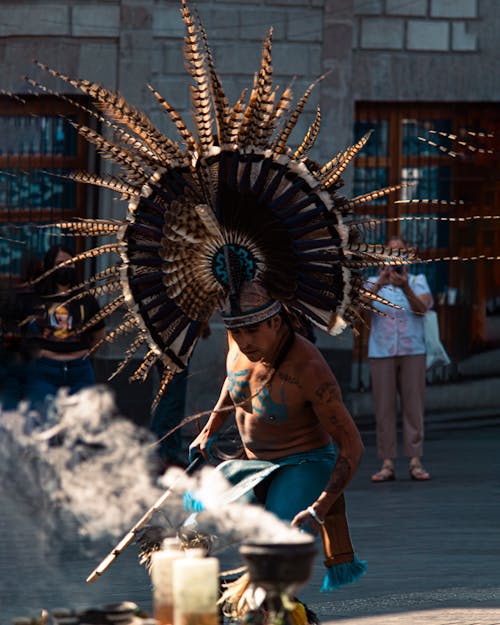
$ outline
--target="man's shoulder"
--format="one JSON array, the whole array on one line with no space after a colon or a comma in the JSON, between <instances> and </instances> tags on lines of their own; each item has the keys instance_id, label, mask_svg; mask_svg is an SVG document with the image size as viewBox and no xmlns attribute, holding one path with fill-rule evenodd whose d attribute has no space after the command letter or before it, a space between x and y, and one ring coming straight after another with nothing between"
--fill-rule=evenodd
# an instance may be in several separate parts
<instances>
[{"instance_id":1,"label":"man's shoulder","mask_svg":"<svg viewBox=\"0 0 500 625\"><path fill-rule=\"evenodd\" d=\"M297 365L304 376L308 375L312 375L312 376L327 372L331 374L331 370L318 347L302 336L297 335L295 340L294 347L290 354L292 362Z\"/></svg>"},{"instance_id":2,"label":"man's shoulder","mask_svg":"<svg viewBox=\"0 0 500 625\"><path fill-rule=\"evenodd\" d=\"M296 333L295 336L292 349L290 350L290 354L294 357L300 357L309 356L313 357L321 353L320 352L317 346L305 337L301 335Z\"/></svg>"}]
</instances>

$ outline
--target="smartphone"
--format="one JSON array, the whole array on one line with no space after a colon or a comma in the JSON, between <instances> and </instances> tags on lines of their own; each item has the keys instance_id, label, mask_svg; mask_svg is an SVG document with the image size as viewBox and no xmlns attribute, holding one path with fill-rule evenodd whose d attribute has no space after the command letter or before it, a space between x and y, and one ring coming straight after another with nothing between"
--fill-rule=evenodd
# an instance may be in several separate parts
<instances>
[{"instance_id":1,"label":"smartphone","mask_svg":"<svg viewBox=\"0 0 500 625\"><path fill-rule=\"evenodd\" d=\"M404 266L395 266L394 269L395 272L399 274L402 274L404 271Z\"/></svg>"}]
</instances>

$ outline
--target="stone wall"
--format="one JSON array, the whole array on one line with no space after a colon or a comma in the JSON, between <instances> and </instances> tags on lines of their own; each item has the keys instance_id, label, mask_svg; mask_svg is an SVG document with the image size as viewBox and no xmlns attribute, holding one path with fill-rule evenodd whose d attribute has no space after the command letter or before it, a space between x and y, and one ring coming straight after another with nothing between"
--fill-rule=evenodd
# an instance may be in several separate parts
<instances>
[{"instance_id":1,"label":"stone wall","mask_svg":"<svg viewBox=\"0 0 500 625\"><path fill-rule=\"evenodd\" d=\"M497 72L498 46L498 30L500 26L498 3L492 0L354 0L355 22L352 85L352 96L355 100L424 101L498 101L500 97L500 82L491 80Z\"/></svg>"},{"instance_id":2,"label":"stone wall","mask_svg":"<svg viewBox=\"0 0 500 625\"><path fill-rule=\"evenodd\" d=\"M22 79L25 74L43 78L44 84L65 91L65 86L33 69L32 60L36 58L72 76L80 76L120 90L131 103L147 111L162 128L167 123L146 86L151 82L188 120L190 104L182 51L184 29L179 10L180 0L123 0L47 2L21 0L2 2L0 28L0 88L25 93L28 88ZM322 73L323 0L270 0L251 2L217 0L209 2L201 0L197 5L206 28L223 84L231 101L235 101L244 87L251 87L254 72L258 69L262 42L269 28L273 27L273 58L276 84L283 88L296 78L295 94L299 98L310 83ZM299 143L312 119L321 94L318 88L312 95L294 138Z\"/></svg>"}]
</instances>

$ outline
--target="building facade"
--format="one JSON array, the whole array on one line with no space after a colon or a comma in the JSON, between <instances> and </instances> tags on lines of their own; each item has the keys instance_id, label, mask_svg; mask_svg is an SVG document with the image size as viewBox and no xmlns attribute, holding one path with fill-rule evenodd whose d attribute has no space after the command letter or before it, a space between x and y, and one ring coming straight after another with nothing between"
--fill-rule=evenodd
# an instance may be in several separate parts
<instances>
[{"instance_id":1,"label":"building facade","mask_svg":"<svg viewBox=\"0 0 500 625\"><path fill-rule=\"evenodd\" d=\"M324 162L368 130L374 129L374 136L345 180L349 193L358 194L373 188L403 181L416 183L416 188L399 199L439 199L451 202L464 201L461 214L499 213L498 155L500 84L498 73L500 6L495 0L197 0L228 98L234 102L243 88L249 86L258 65L262 41L272 25L274 82L282 87L295 80L294 94L299 98L312 81L326 73L313 92L296 133L298 143L312 120L318 103L322 112L322 129L311 157ZM68 103L35 86L36 82L67 96L76 92L32 63L36 59L70 76L89 79L121 92L130 103L145 111L163 132L174 133L146 85L151 84L188 120L190 105L182 52L183 24L179 15L180 0L16 0L2 0L0 7L0 90L0 124L5 141L0 146L0 225L7 238L14 238L8 224L21 225L28 244L40 254L47 241L29 225L66 215L105 217L122 216L126 207L105 192L95 192L47 177L46 171L64 172L73 168L97 168L102 173L110 170L109 162L95 157L62 120L61 115L89 121L84 108L71 112ZM436 295L445 342L452 356L457 359L495 343L494 314L500 302L500 264L486 262L444 265L428 271ZM493 255L500 247L500 235L495 223L454 228L434 225L409 229L394 223L374 234L380 241L396 231L418 245L423 255L431 253L476 255L478 251ZM455 216L450 206L396 205L395 197L367 208L367 214L389 216ZM0 272L10 278L20 273L22 251L5 242ZM355 359L363 360L363 339L357 343ZM352 350L352 341L345 338L340 349ZM100 358L113 360L118 353L110 350Z\"/></svg>"}]
</instances>

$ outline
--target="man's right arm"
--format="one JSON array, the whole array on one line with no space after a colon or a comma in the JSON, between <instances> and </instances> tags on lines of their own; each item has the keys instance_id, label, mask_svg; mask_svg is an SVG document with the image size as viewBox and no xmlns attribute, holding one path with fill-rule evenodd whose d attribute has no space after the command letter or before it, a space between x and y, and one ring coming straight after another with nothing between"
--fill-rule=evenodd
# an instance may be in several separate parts
<instances>
[{"instance_id":1,"label":"man's right arm","mask_svg":"<svg viewBox=\"0 0 500 625\"><path fill-rule=\"evenodd\" d=\"M217 437L218 432L232 414L233 403L229 393L229 383L228 378L226 378L221 390L218 400L206 424L198 436L194 439L189 448L191 456L195 450L199 450L207 460L210 454L210 449Z\"/></svg>"}]
</instances>

